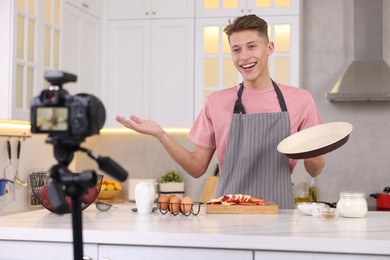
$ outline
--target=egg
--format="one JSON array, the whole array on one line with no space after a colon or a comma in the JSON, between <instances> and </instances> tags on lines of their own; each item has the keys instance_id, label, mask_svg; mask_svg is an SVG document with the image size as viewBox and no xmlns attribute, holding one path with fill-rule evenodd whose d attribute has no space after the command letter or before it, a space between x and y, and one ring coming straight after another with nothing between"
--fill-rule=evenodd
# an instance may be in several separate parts
<instances>
[{"instance_id":1,"label":"egg","mask_svg":"<svg viewBox=\"0 0 390 260\"><path fill-rule=\"evenodd\" d=\"M168 206L170 198L166 195L162 194L162 196L161 194L158 200L158 206L159 206L161 210L167 210L168 208Z\"/></svg>"},{"instance_id":2,"label":"egg","mask_svg":"<svg viewBox=\"0 0 390 260\"><path fill-rule=\"evenodd\" d=\"M172 214L176 214L180 211L181 199L176 196L172 197L171 196L169 203L169 209Z\"/></svg>"},{"instance_id":3,"label":"egg","mask_svg":"<svg viewBox=\"0 0 390 260\"><path fill-rule=\"evenodd\" d=\"M190 213L192 209L193 201L190 196L186 196L181 199L181 211L186 214L186 213Z\"/></svg>"}]
</instances>

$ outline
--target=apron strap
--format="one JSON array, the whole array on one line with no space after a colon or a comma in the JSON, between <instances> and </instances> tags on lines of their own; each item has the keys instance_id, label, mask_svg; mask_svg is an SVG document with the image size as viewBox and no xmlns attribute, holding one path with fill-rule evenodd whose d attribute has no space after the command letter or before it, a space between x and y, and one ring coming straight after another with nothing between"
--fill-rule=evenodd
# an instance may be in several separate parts
<instances>
[{"instance_id":1,"label":"apron strap","mask_svg":"<svg viewBox=\"0 0 390 260\"><path fill-rule=\"evenodd\" d=\"M287 107L283 96L281 91L277 84L271 79L273 85L278 98L281 109L281 111L285 112L286 110L287 112Z\"/></svg>"},{"instance_id":2,"label":"apron strap","mask_svg":"<svg viewBox=\"0 0 390 260\"><path fill-rule=\"evenodd\" d=\"M237 94L237 99L234 106L234 114L246 114L244 106L243 106L241 97L242 95L244 86L243 83L240 83L240 87ZM276 83L271 79L273 86L277 95L278 100L281 108L282 113L283 112L287 111L287 107L282 93L280 89Z\"/></svg>"},{"instance_id":3,"label":"apron strap","mask_svg":"<svg viewBox=\"0 0 390 260\"><path fill-rule=\"evenodd\" d=\"M240 87L238 91L237 98L236 103L235 101L234 112L232 113L239 114L246 114L241 98L243 90L243 83L240 83Z\"/></svg>"}]
</instances>

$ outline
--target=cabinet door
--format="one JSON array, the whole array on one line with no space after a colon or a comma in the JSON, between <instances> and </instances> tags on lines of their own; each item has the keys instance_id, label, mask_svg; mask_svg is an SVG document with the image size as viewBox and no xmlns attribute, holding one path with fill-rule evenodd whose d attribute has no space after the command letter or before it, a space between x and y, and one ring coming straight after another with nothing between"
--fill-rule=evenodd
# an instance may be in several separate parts
<instances>
[{"instance_id":1,"label":"cabinet door","mask_svg":"<svg viewBox=\"0 0 390 260\"><path fill-rule=\"evenodd\" d=\"M82 92L96 95L97 97L101 97L101 29L100 20L90 15L85 13L72 5L66 3L65 6L64 15L63 66L64 70L77 75L77 82L65 84L65 87L69 92L73 94Z\"/></svg>"},{"instance_id":2,"label":"cabinet door","mask_svg":"<svg viewBox=\"0 0 390 260\"><path fill-rule=\"evenodd\" d=\"M192 125L193 121L193 98L194 78L193 74L194 66L194 19L170 19L152 20L151 43L151 69L150 73L151 83L151 98L150 102L151 110L151 119L166 127L188 127Z\"/></svg>"},{"instance_id":3,"label":"cabinet door","mask_svg":"<svg viewBox=\"0 0 390 260\"><path fill-rule=\"evenodd\" d=\"M194 0L134 0L130 1L126 0L109 0L109 19L113 20L120 19L134 19L157 18L181 18L194 17L195 11L195 5Z\"/></svg>"},{"instance_id":4,"label":"cabinet door","mask_svg":"<svg viewBox=\"0 0 390 260\"><path fill-rule=\"evenodd\" d=\"M135 20L131 21L109 21L108 64L108 76L106 88L107 113L106 126L118 125L114 119L115 115L119 115L128 116L132 114L145 118L149 118L150 82L151 77L150 58L150 20Z\"/></svg>"},{"instance_id":5,"label":"cabinet door","mask_svg":"<svg viewBox=\"0 0 390 260\"><path fill-rule=\"evenodd\" d=\"M180 248L156 247L130 246L121 246L99 245L99 259L124 259L128 258L135 259L149 259L170 260L174 259L197 260L201 259L204 260L213 260L217 259L230 260L253 260L253 252L248 250L235 250L213 249Z\"/></svg>"},{"instance_id":6,"label":"cabinet door","mask_svg":"<svg viewBox=\"0 0 390 260\"><path fill-rule=\"evenodd\" d=\"M55 243L47 242L19 241L0 241L0 248L2 248L0 255L1 259L35 260L50 259L62 260L66 260L73 259L73 243ZM95 244L84 244L83 252L85 256L89 256L93 259L98 259L98 246Z\"/></svg>"},{"instance_id":7,"label":"cabinet door","mask_svg":"<svg viewBox=\"0 0 390 260\"><path fill-rule=\"evenodd\" d=\"M98 18L101 18L102 14L102 4L101 0L65 0L69 3L73 5L78 8L84 12L94 16Z\"/></svg>"}]
</instances>

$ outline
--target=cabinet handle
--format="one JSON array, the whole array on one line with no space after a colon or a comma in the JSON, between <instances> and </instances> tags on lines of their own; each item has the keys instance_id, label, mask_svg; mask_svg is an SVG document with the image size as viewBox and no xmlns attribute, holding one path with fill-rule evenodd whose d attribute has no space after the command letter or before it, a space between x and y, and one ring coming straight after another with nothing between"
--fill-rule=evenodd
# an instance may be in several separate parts
<instances>
[{"instance_id":1,"label":"cabinet handle","mask_svg":"<svg viewBox=\"0 0 390 260\"><path fill-rule=\"evenodd\" d=\"M82 3L82 5L84 8L88 8L90 6L88 4L84 3Z\"/></svg>"},{"instance_id":2,"label":"cabinet handle","mask_svg":"<svg viewBox=\"0 0 390 260\"><path fill-rule=\"evenodd\" d=\"M251 13L252 11L252 9L248 9L248 13Z\"/></svg>"},{"instance_id":3,"label":"cabinet handle","mask_svg":"<svg viewBox=\"0 0 390 260\"><path fill-rule=\"evenodd\" d=\"M156 12L154 11L153 10L152 15L156 15Z\"/></svg>"},{"instance_id":4,"label":"cabinet handle","mask_svg":"<svg viewBox=\"0 0 390 260\"><path fill-rule=\"evenodd\" d=\"M83 260L93 260L92 257L88 256L83 256Z\"/></svg>"},{"instance_id":5,"label":"cabinet handle","mask_svg":"<svg viewBox=\"0 0 390 260\"><path fill-rule=\"evenodd\" d=\"M106 257L104 257L100 260L110 260L110 258Z\"/></svg>"},{"instance_id":6,"label":"cabinet handle","mask_svg":"<svg viewBox=\"0 0 390 260\"><path fill-rule=\"evenodd\" d=\"M145 15L149 15L149 12L145 12Z\"/></svg>"},{"instance_id":7,"label":"cabinet handle","mask_svg":"<svg viewBox=\"0 0 390 260\"><path fill-rule=\"evenodd\" d=\"M243 14L245 10L243 9L240 10Z\"/></svg>"}]
</instances>

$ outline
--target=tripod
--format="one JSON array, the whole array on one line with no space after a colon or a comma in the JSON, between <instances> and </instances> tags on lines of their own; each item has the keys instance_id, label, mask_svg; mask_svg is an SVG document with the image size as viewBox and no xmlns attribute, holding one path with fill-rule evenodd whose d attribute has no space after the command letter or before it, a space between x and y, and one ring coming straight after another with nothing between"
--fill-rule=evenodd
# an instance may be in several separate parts
<instances>
[{"instance_id":1,"label":"tripod","mask_svg":"<svg viewBox=\"0 0 390 260\"><path fill-rule=\"evenodd\" d=\"M64 214L69 212L69 208L66 202L65 195L70 196L71 200L72 227L73 237L74 260L82 260L83 258L82 214L81 205L83 195L87 193L88 188L96 186L97 180L97 175L95 171L91 170L78 173L74 173L67 169L69 164L73 159L75 151L79 151L86 152L90 158L94 159L98 164L100 169L104 171L120 181L126 180L128 173L119 165L108 157L101 157L95 154L91 151L85 148L80 147L80 143L85 139L70 138L50 137L45 141L54 145L54 154L59 164L54 165L50 170L50 181L48 185L48 193L50 201L53 206L53 211L58 214Z\"/></svg>"}]
</instances>

